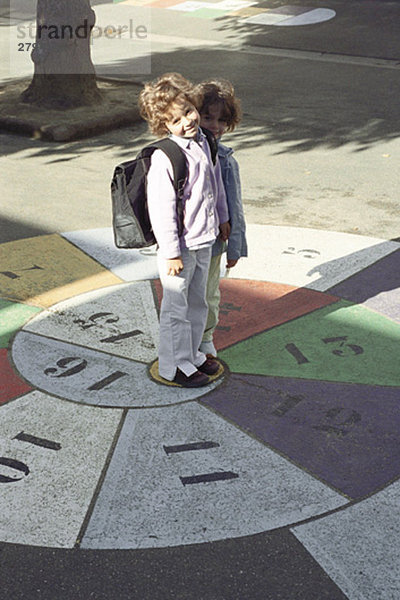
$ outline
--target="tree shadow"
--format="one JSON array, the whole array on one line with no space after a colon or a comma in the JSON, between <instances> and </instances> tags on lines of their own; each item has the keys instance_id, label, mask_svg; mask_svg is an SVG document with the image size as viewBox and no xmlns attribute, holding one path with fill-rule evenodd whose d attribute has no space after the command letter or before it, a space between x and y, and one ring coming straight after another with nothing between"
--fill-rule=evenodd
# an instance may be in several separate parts
<instances>
[{"instance_id":1,"label":"tree shadow","mask_svg":"<svg viewBox=\"0 0 400 600\"><path fill-rule=\"evenodd\" d=\"M33 224L24 222L16 219L10 219L0 215L0 244L1 244L23 238L35 237L41 235L52 234L53 232Z\"/></svg>"},{"instance_id":2,"label":"tree shadow","mask_svg":"<svg viewBox=\"0 0 400 600\"><path fill-rule=\"evenodd\" d=\"M167 71L175 70L197 82L209 77L224 77L232 81L242 102L244 114L242 125L227 141L232 141L237 150L268 145L277 146L276 153L297 153L319 148L328 150L347 146L352 152L361 152L379 143L392 141L400 136L400 106L397 100L400 94L400 81L395 70L376 69L346 64L329 64L307 60L295 60L285 57L250 54L218 47L181 48L152 54L152 73L144 76L130 75L135 72L135 59L112 62L112 74L117 77L125 76L134 81L151 79ZM77 142L56 143L20 137L18 143L7 144L9 154L27 148L40 155L61 155L74 149L84 152L98 151L111 145L125 155L150 138L144 133L143 124L133 124L134 136L126 134L131 128L124 128Z\"/></svg>"}]
</instances>

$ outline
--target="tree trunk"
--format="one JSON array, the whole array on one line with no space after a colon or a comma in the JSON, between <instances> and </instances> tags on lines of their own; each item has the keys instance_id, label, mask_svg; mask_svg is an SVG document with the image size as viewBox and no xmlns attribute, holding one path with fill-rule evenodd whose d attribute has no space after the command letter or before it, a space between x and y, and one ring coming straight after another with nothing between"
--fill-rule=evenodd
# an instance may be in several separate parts
<instances>
[{"instance_id":1,"label":"tree trunk","mask_svg":"<svg viewBox=\"0 0 400 600\"><path fill-rule=\"evenodd\" d=\"M97 103L101 101L101 94L97 87L95 70L90 55L90 34L95 22L95 14L90 5L89 0L37 0L37 23L35 48L32 53L32 59L34 63L34 75L29 87L24 91L21 97L22 101L45 107L63 109Z\"/></svg>"}]
</instances>

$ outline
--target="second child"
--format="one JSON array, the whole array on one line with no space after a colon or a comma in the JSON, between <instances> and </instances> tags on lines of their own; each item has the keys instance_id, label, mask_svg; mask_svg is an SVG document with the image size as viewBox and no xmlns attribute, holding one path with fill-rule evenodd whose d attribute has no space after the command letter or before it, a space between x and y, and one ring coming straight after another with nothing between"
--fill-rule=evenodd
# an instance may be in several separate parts
<instances>
[{"instance_id":1,"label":"second child","mask_svg":"<svg viewBox=\"0 0 400 600\"><path fill-rule=\"evenodd\" d=\"M227 251L227 261L226 265L228 269L234 267L240 258L247 256L247 243L245 233L246 229L241 194L241 187L238 163L233 156L233 150L220 142L223 133L233 131L240 121L241 117L240 103L230 82L226 80L210 80L199 84L197 88L202 99L200 111L200 125L213 133L218 142L218 153L225 192L227 199L230 223L230 233L228 243L220 238L213 245L207 288L208 315L205 330L200 348L208 357L216 357L217 352L213 340L214 332L218 322L220 299L220 292L219 288L220 278L221 259L224 252Z\"/></svg>"}]
</instances>

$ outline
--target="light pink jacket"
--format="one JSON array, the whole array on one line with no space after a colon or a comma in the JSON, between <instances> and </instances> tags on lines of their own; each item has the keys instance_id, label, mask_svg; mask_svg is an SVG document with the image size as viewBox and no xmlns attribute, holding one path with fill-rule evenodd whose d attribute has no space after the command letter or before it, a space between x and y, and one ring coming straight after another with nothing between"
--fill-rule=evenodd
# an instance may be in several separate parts
<instances>
[{"instance_id":1,"label":"light pink jacket","mask_svg":"<svg viewBox=\"0 0 400 600\"><path fill-rule=\"evenodd\" d=\"M183 138L176 136L171 136L172 140L180 145L185 153L188 165L188 176L184 188L183 198L184 208L184 226L182 237L178 238L178 228L176 206L176 195L173 185L173 174L171 162L163 151L158 149L152 155L151 164L147 177L147 191L149 215L161 255L167 259L179 257L182 248L195 249L208 243L212 244L215 240L219 233L218 224L227 222L229 218L228 208L218 158L215 166L213 165L209 145L203 133L199 130L198 140Z\"/></svg>"}]
</instances>

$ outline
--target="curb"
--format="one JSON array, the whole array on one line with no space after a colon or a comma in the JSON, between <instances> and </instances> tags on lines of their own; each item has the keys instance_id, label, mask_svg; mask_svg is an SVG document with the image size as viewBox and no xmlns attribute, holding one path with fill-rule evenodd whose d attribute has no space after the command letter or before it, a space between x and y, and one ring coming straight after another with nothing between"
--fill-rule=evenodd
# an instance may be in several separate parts
<instances>
[{"instance_id":1,"label":"curb","mask_svg":"<svg viewBox=\"0 0 400 600\"><path fill-rule=\"evenodd\" d=\"M138 107L135 105L128 108L112 109L105 108L105 113L95 117L78 116L69 123L65 124L47 122L45 117L34 116L30 118L19 117L14 115L0 115L0 131L13 133L21 135L27 135L39 139L56 142L67 142L90 137L115 129L129 126L141 121L141 118ZM133 86L138 88L138 90L142 87L141 83L111 78L101 77L97 81L124 86Z\"/></svg>"}]
</instances>

